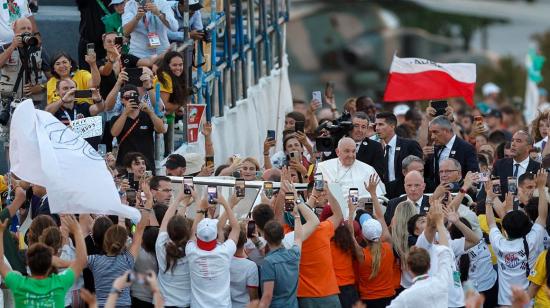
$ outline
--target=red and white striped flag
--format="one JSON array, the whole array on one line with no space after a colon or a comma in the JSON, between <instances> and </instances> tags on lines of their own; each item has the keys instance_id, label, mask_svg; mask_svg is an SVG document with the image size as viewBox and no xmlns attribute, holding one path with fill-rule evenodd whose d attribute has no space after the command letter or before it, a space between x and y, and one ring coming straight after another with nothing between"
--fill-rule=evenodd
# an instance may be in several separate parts
<instances>
[{"instance_id":1,"label":"red and white striped flag","mask_svg":"<svg viewBox=\"0 0 550 308\"><path fill-rule=\"evenodd\" d=\"M452 97L462 97L467 101L469 105L474 105L474 93L476 78L476 65L472 63L437 63L429 60L417 58L399 58L394 55L384 95L384 101L388 102L397 101L444 99Z\"/></svg>"}]
</instances>

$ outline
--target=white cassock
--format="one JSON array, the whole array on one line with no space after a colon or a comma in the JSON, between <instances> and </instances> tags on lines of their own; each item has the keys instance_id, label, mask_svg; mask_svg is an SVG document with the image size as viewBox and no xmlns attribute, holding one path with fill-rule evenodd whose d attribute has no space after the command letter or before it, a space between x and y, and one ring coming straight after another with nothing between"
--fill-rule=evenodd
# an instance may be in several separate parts
<instances>
[{"instance_id":1,"label":"white cassock","mask_svg":"<svg viewBox=\"0 0 550 308\"><path fill-rule=\"evenodd\" d=\"M351 167L344 167L338 158L334 158L326 161L321 162L318 166L318 172L323 173L323 178L328 184L337 183L341 188L342 194L341 198L335 196L338 200L343 210L343 214L347 217L347 202L350 188L357 188L359 193L359 197L370 197L370 193L365 190L365 182L368 184L369 179L372 174L376 174L375 169L369 165L358 160L356 160ZM377 195L382 197L386 193L384 184L380 181L377 187Z\"/></svg>"}]
</instances>

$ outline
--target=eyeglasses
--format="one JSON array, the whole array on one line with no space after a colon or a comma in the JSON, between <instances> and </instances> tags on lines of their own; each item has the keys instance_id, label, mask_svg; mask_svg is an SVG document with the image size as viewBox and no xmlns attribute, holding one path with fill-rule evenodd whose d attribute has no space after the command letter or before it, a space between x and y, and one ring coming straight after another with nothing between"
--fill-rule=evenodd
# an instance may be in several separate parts
<instances>
[{"instance_id":1,"label":"eyeglasses","mask_svg":"<svg viewBox=\"0 0 550 308\"><path fill-rule=\"evenodd\" d=\"M129 100L135 98L131 95L126 95L121 97L124 98L122 99Z\"/></svg>"},{"instance_id":2,"label":"eyeglasses","mask_svg":"<svg viewBox=\"0 0 550 308\"><path fill-rule=\"evenodd\" d=\"M452 170L441 170L440 169L439 174L450 174L450 173L458 171L459 170L456 169Z\"/></svg>"}]
</instances>

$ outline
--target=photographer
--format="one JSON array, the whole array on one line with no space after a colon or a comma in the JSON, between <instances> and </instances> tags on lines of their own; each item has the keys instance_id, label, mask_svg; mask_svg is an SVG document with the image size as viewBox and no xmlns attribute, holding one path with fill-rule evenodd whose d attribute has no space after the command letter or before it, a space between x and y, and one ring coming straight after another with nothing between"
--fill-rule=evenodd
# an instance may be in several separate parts
<instances>
[{"instance_id":1,"label":"photographer","mask_svg":"<svg viewBox=\"0 0 550 308\"><path fill-rule=\"evenodd\" d=\"M87 104L76 104L75 101L76 84L71 78L57 81L56 90L61 99L53 103L46 106L45 110L53 114L58 119L67 126L72 125L72 121L89 117L95 116L104 111L105 106L98 89L91 89L92 94L91 99L94 103L93 105ZM101 139L101 135L94 137L84 139L90 144L90 145L96 149Z\"/></svg>"},{"instance_id":2,"label":"photographer","mask_svg":"<svg viewBox=\"0 0 550 308\"><path fill-rule=\"evenodd\" d=\"M196 40L205 40L205 35L204 31L202 31L204 27L202 22L202 18L200 10L203 6L200 4L199 0L189 0L189 25L190 29L189 35L191 39ZM168 38L170 42L183 43L185 39L183 30L184 28L184 18L185 0L179 0L177 1L170 1L174 16L178 23L178 27L177 31L168 30Z\"/></svg>"},{"instance_id":3,"label":"photographer","mask_svg":"<svg viewBox=\"0 0 550 308\"><path fill-rule=\"evenodd\" d=\"M129 53L140 58L144 58L163 53L169 46L167 30L177 30L178 24L169 3L165 0L129 0L126 4L124 12L122 16L122 23L125 36L131 35Z\"/></svg>"},{"instance_id":4,"label":"photographer","mask_svg":"<svg viewBox=\"0 0 550 308\"><path fill-rule=\"evenodd\" d=\"M137 87L129 83L120 90L123 104L125 108L119 116L114 117L111 121L111 134L118 139L119 151L117 157L117 165L121 165L123 156L129 152L142 152L150 163L154 163L154 133L165 133L164 122L154 112L148 104L140 101Z\"/></svg>"},{"instance_id":5,"label":"photographer","mask_svg":"<svg viewBox=\"0 0 550 308\"><path fill-rule=\"evenodd\" d=\"M44 84L47 79L42 70L41 48L39 46L39 40L31 33L32 29L32 24L29 19L25 18L17 19L13 24L13 30L15 34L13 41L9 46L5 46L1 49L0 60L0 65L2 72L0 79L0 91L2 98L4 108L15 99L20 99L23 97L32 97L36 103L45 99L39 94L44 94Z\"/></svg>"}]
</instances>

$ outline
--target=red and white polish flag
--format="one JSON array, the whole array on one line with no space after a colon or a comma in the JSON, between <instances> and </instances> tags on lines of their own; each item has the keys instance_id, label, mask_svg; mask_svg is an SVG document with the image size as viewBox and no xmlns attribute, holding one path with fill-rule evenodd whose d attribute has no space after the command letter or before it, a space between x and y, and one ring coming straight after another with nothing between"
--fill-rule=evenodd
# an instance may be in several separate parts
<instances>
[{"instance_id":1,"label":"red and white polish flag","mask_svg":"<svg viewBox=\"0 0 550 308\"><path fill-rule=\"evenodd\" d=\"M437 63L429 60L418 58L400 58L394 55L384 95L384 101L388 102L401 101L442 99L453 97L463 97L469 105L474 105L474 93L476 78L476 65L472 63Z\"/></svg>"}]
</instances>

